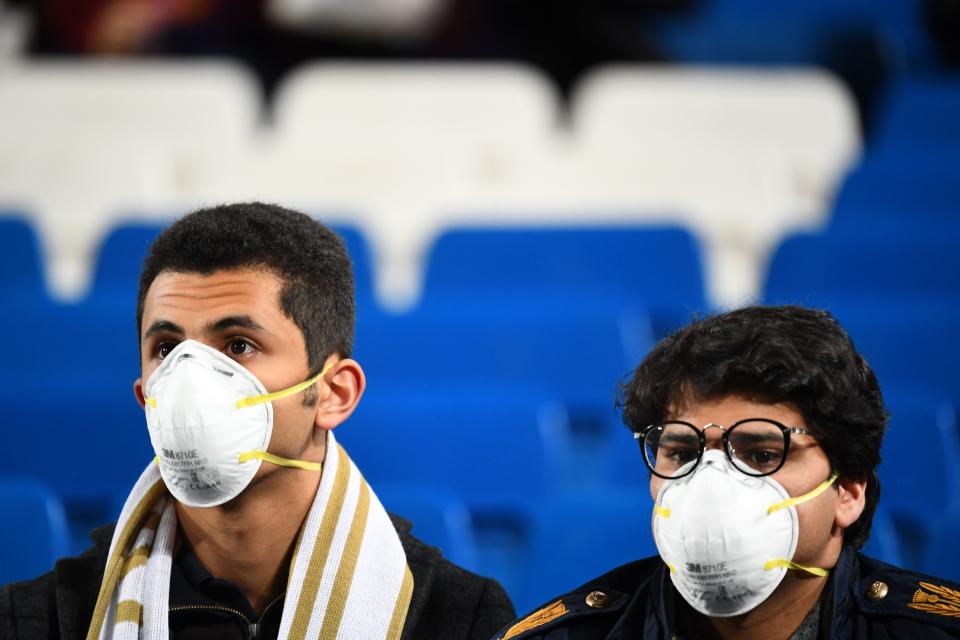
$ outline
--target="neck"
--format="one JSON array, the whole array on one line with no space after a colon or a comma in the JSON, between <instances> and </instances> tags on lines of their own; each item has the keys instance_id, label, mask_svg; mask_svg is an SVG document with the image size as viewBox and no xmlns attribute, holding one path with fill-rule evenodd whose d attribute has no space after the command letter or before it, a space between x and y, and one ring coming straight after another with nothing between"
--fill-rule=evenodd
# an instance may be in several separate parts
<instances>
[{"instance_id":1,"label":"neck","mask_svg":"<svg viewBox=\"0 0 960 640\"><path fill-rule=\"evenodd\" d=\"M320 479L320 473L271 466L270 470L261 468L254 480L238 497L223 505L211 508L192 508L177 502L176 508L181 532L204 567L215 577L228 580L238 586L257 613L284 591L290 563L299 532L314 500Z\"/></svg>"}]
</instances>

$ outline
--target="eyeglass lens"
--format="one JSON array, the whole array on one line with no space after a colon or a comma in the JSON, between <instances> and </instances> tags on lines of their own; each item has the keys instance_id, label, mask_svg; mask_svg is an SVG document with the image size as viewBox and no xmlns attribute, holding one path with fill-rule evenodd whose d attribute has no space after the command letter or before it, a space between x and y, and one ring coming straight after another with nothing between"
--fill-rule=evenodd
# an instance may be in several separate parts
<instances>
[{"instance_id":1,"label":"eyeglass lens","mask_svg":"<svg viewBox=\"0 0 960 640\"><path fill-rule=\"evenodd\" d=\"M783 464L787 445L786 434L777 425L763 421L747 421L738 424L727 432L728 454L732 462L739 470L750 475L765 475L776 472ZM690 425L679 423L666 423L649 429L643 440L643 451L648 465L658 476L673 477L681 467L701 456L699 431Z\"/></svg>"}]
</instances>

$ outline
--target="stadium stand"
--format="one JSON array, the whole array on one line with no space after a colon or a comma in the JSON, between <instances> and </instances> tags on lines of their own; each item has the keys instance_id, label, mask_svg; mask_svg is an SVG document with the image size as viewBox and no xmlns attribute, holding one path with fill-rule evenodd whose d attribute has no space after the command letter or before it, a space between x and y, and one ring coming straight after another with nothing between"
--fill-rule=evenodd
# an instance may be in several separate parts
<instances>
[{"instance_id":1,"label":"stadium stand","mask_svg":"<svg viewBox=\"0 0 960 640\"><path fill-rule=\"evenodd\" d=\"M838 316L881 379L893 416L880 470L884 493L866 551L889 562L960 579L953 548L960 533L958 440L960 292L952 259L960 234L959 78L937 68L913 1L763 2L752 0L706 0L688 15L651 25L663 49L688 65L601 65L580 79L567 106L536 69L515 64L325 62L304 67L282 80L272 106L265 103L249 71L232 63L152 61L113 63L5 60L0 70L0 324L8 339L0 396L11 410L3 427L9 446L45 457L13 456L2 474L26 479L0 485L0 500L27 501L37 526L6 527L6 540L2 581L38 574L65 552L84 546L87 528L114 518L118 500L153 454L129 385L139 372L133 306L143 249L171 215L214 202L261 198L323 214L345 237L355 268L360 311L355 353L370 383L357 413L336 432L390 509L414 519L416 533L465 566L502 579L522 611L621 562L655 552L649 532L648 476L635 443L613 414L614 387L663 333L695 313L755 299L823 306ZM874 95L808 65L863 61L864 44L882 54L864 72L893 81ZM83 460L104 461L92 473Z\"/></svg>"}]
</instances>

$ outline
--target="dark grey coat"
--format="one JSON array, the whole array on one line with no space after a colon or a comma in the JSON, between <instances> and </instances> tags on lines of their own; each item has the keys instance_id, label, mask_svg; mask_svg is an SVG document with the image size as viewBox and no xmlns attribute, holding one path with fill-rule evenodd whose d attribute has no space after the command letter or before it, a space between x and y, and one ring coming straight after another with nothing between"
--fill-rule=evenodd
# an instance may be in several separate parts
<instances>
[{"instance_id":1,"label":"dark grey coat","mask_svg":"<svg viewBox=\"0 0 960 640\"><path fill-rule=\"evenodd\" d=\"M414 578L414 589L403 633L404 640L450 639L487 640L499 628L514 617L514 610L506 593L496 581L467 572L442 558L438 549L425 544L410 534L411 524L399 517L391 516L406 553L408 565ZM95 546L77 557L60 559L52 571L32 581L11 584L0 589L0 640L81 640L85 637L96 601L108 554L114 525L95 529L91 534Z\"/></svg>"}]
</instances>

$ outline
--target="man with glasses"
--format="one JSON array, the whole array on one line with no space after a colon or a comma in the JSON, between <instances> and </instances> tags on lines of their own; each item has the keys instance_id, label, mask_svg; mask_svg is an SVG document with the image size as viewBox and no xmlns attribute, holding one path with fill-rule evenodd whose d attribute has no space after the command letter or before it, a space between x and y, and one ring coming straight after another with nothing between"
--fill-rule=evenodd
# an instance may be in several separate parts
<instances>
[{"instance_id":1,"label":"man with glasses","mask_svg":"<svg viewBox=\"0 0 960 640\"><path fill-rule=\"evenodd\" d=\"M651 528L660 555L624 565L547 604L498 632L496 639L679 639L720 638L787 640L894 638L960 638L960 585L886 565L856 552L867 540L880 491L876 470L888 417L876 378L841 327L828 313L796 307L749 307L699 320L662 341L650 352L621 391L619 405L639 447L637 461L650 471L650 489L655 502Z\"/></svg>"}]
</instances>

